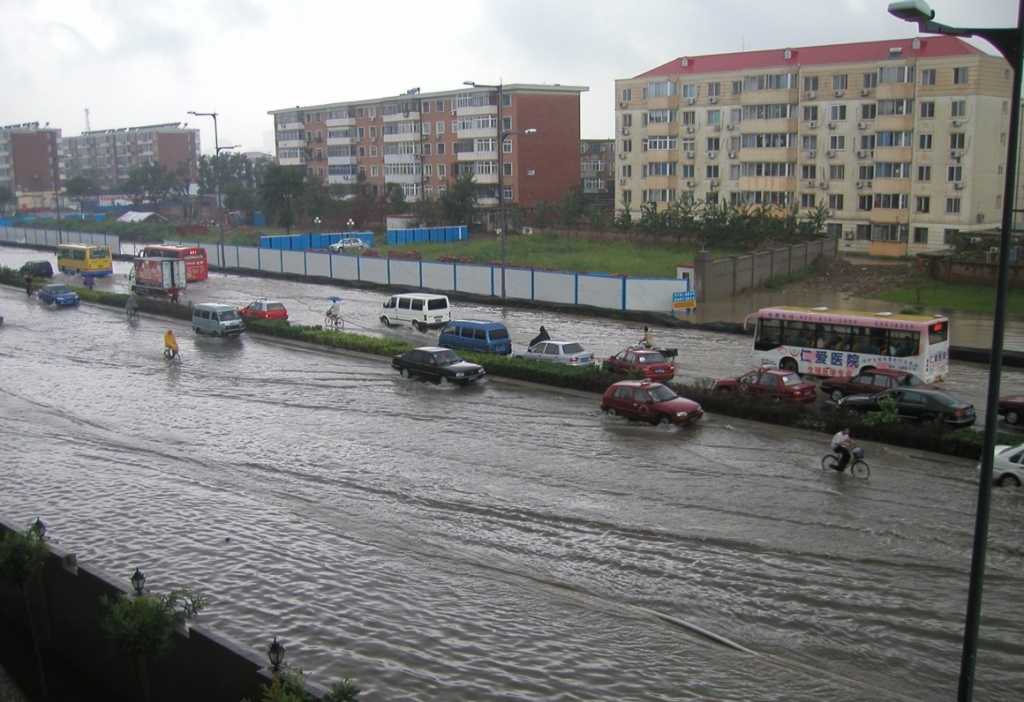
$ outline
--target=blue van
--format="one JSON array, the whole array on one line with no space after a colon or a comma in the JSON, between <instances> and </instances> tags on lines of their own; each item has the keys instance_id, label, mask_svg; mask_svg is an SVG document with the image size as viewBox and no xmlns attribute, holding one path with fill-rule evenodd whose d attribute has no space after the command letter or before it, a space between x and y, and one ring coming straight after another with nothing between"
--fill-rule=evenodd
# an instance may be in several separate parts
<instances>
[{"instance_id":1,"label":"blue van","mask_svg":"<svg viewBox=\"0 0 1024 702\"><path fill-rule=\"evenodd\" d=\"M476 352L507 355L512 353L512 343L509 331L505 325L500 322L479 320L452 320L443 328L439 338L438 345L446 348L472 351Z\"/></svg>"}]
</instances>

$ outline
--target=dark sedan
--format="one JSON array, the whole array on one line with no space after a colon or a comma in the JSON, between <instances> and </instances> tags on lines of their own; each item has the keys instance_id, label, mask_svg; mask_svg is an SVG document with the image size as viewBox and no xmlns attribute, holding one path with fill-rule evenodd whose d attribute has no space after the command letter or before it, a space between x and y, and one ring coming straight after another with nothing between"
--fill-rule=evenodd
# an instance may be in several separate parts
<instances>
[{"instance_id":1,"label":"dark sedan","mask_svg":"<svg viewBox=\"0 0 1024 702\"><path fill-rule=\"evenodd\" d=\"M998 403L998 414L1004 418L1010 425L1016 425L1024 423L1024 395L1012 395L999 398Z\"/></svg>"},{"instance_id":2,"label":"dark sedan","mask_svg":"<svg viewBox=\"0 0 1024 702\"><path fill-rule=\"evenodd\" d=\"M437 382L447 382L465 384L477 381L486 374L482 366L464 360L450 349L439 347L420 347L393 357L391 365L401 373L402 377L407 378L418 375Z\"/></svg>"},{"instance_id":3,"label":"dark sedan","mask_svg":"<svg viewBox=\"0 0 1024 702\"><path fill-rule=\"evenodd\" d=\"M863 413L882 410L881 402L887 398L894 399L898 413L902 418L925 421L933 421L940 418L947 424L959 427L967 427L973 425L976 420L975 408L970 404L962 402L943 392L938 390L897 387L872 395L854 395L843 398L839 403L839 408L845 411Z\"/></svg>"},{"instance_id":4,"label":"dark sedan","mask_svg":"<svg viewBox=\"0 0 1024 702\"><path fill-rule=\"evenodd\" d=\"M830 377L823 380L821 384L821 391L837 403L845 395L868 394L874 394L890 388L903 386L924 389L938 389L934 386L926 384L916 376L908 372L888 369L866 369L855 375L848 377Z\"/></svg>"}]
</instances>

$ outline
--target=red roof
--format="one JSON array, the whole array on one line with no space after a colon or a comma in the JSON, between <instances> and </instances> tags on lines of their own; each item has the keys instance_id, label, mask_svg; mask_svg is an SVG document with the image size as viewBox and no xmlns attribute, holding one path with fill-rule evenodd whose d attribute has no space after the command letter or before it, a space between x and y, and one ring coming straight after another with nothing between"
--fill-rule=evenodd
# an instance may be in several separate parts
<instances>
[{"instance_id":1,"label":"red roof","mask_svg":"<svg viewBox=\"0 0 1024 702\"><path fill-rule=\"evenodd\" d=\"M685 57L688 65L683 66L683 56L637 76L635 78L695 74L700 74L786 67L799 67L881 61L890 57L890 49L898 47L902 50L900 57L918 59L970 55L990 55L957 37L940 35L918 38L920 48L914 49L913 44L915 39L899 39L857 43L791 48L789 60L785 58L786 48L689 57Z\"/></svg>"}]
</instances>

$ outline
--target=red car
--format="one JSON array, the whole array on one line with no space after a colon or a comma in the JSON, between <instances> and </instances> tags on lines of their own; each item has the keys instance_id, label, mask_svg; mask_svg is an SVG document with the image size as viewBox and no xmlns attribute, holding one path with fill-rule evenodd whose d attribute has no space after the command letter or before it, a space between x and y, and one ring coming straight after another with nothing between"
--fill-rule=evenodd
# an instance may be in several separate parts
<instances>
[{"instance_id":1,"label":"red car","mask_svg":"<svg viewBox=\"0 0 1024 702\"><path fill-rule=\"evenodd\" d=\"M288 313L284 305L280 302L264 299L260 299L251 303L245 307L239 309L240 315L246 320L288 320Z\"/></svg>"},{"instance_id":2,"label":"red car","mask_svg":"<svg viewBox=\"0 0 1024 702\"><path fill-rule=\"evenodd\" d=\"M697 422L703 415L703 410L698 403L678 395L668 386L648 380L624 380L613 384L606 390L601 401L601 410L609 415L620 415L629 419L635 419L655 424L674 424L682 426Z\"/></svg>"},{"instance_id":3,"label":"red car","mask_svg":"<svg viewBox=\"0 0 1024 702\"><path fill-rule=\"evenodd\" d=\"M1024 395L1012 395L999 398L998 403L998 414L1004 418L1010 425L1016 425L1024 423Z\"/></svg>"},{"instance_id":4,"label":"red car","mask_svg":"<svg viewBox=\"0 0 1024 702\"><path fill-rule=\"evenodd\" d=\"M851 377L832 377L824 379L821 384L821 390L837 403L845 395L868 394L874 394L893 387L915 387L921 389L939 389L935 386L925 383L916 376L908 372L888 369L867 369Z\"/></svg>"},{"instance_id":5,"label":"red car","mask_svg":"<svg viewBox=\"0 0 1024 702\"><path fill-rule=\"evenodd\" d=\"M674 379L674 365L663 349L653 349L640 346L636 346L624 350L615 355L604 360L602 368L613 373L628 374L635 371L640 371L644 377L654 380L665 381Z\"/></svg>"},{"instance_id":6,"label":"red car","mask_svg":"<svg viewBox=\"0 0 1024 702\"><path fill-rule=\"evenodd\" d=\"M753 370L738 378L718 380L713 389L720 391L730 391L747 392L773 398L777 400L799 403L813 403L817 397L817 391L814 384L803 380L796 372L773 368Z\"/></svg>"}]
</instances>

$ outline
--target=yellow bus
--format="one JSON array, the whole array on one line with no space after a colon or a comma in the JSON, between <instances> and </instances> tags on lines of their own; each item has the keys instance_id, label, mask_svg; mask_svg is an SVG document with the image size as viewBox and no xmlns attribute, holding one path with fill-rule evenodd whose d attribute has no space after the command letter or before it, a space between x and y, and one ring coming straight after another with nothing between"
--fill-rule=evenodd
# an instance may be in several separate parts
<instances>
[{"instance_id":1,"label":"yellow bus","mask_svg":"<svg viewBox=\"0 0 1024 702\"><path fill-rule=\"evenodd\" d=\"M80 244L64 244L57 247L57 266L60 271L68 275L88 277L109 275L113 274L112 257L109 247Z\"/></svg>"}]
</instances>

